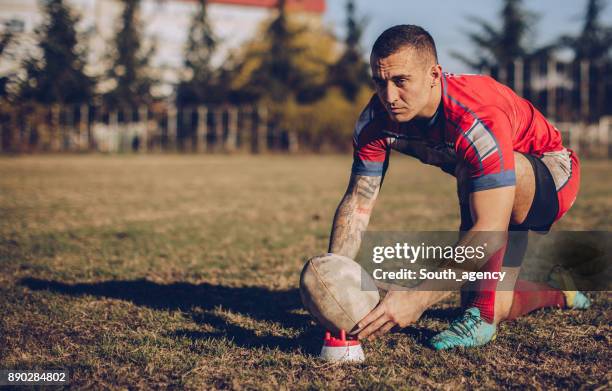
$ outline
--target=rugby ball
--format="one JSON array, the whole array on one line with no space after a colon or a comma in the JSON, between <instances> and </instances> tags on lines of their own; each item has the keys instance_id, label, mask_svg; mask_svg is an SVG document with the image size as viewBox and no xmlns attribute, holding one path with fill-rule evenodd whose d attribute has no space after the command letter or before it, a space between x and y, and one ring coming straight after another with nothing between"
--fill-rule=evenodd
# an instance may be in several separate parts
<instances>
[{"instance_id":1,"label":"rugby ball","mask_svg":"<svg viewBox=\"0 0 612 391\"><path fill-rule=\"evenodd\" d=\"M300 294L304 305L311 315L317 319L321 325L333 332L338 332L342 330L349 331L353 330L358 322L376 307L380 299L379 293L371 276L357 263L348 257L329 253L324 255L317 256L307 261L302 271L300 279ZM362 289L362 286L370 288L368 290Z\"/></svg>"}]
</instances>

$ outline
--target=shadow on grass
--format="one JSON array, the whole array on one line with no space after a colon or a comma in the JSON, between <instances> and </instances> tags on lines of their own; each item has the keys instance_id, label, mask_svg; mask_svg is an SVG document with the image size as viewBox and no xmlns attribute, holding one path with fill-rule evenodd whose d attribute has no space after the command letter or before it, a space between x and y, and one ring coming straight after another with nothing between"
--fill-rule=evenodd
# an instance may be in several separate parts
<instances>
[{"instance_id":1,"label":"shadow on grass","mask_svg":"<svg viewBox=\"0 0 612 391\"><path fill-rule=\"evenodd\" d=\"M420 326L408 326L398 331L401 333L409 336L413 338L415 342L423 346L429 347L429 341L433 336L437 334L437 331L431 329L426 327Z\"/></svg>"},{"instance_id":2,"label":"shadow on grass","mask_svg":"<svg viewBox=\"0 0 612 391\"><path fill-rule=\"evenodd\" d=\"M458 307L452 307L448 308L430 308L424 312L420 321L413 325L411 325L397 331L400 333L410 336L417 343L423 346L430 347L429 340L441 330L435 330L427 326L423 326L423 321L431 320L435 319L440 321L449 322L462 314L462 309Z\"/></svg>"},{"instance_id":3,"label":"shadow on grass","mask_svg":"<svg viewBox=\"0 0 612 391\"><path fill-rule=\"evenodd\" d=\"M184 283L160 284L142 279L127 281L109 281L94 283L81 283L71 284L32 278L21 279L20 284L34 290L47 290L73 296L89 295L130 301L136 305L162 310L180 310L191 316L197 323L210 325L220 331L211 333L204 332L182 331L176 332L172 335L194 338L214 338L224 336L233 340L236 345L251 348L258 347L293 351L300 349L306 353L315 354L321 343L322 330L309 326L309 316L293 312L302 307L298 289L275 291L260 287L232 287L205 283L199 284ZM204 313L197 311L195 306L207 311L220 307L226 310L257 320L277 323L284 328L294 328L303 330L297 338L290 337L267 335L256 335L253 330L246 329L222 317L210 312Z\"/></svg>"},{"instance_id":4,"label":"shadow on grass","mask_svg":"<svg viewBox=\"0 0 612 391\"><path fill-rule=\"evenodd\" d=\"M446 308L431 308L425 311L422 316L425 318L441 320L445 321L454 319L462 315L463 311L461 307L448 307Z\"/></svg>"}]
</instances>

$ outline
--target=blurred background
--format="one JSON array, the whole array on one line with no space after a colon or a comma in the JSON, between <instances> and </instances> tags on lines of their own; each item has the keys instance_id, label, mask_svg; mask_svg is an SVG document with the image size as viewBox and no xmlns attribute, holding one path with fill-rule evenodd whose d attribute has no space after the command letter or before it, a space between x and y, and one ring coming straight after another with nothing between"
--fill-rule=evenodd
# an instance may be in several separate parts
<instances>
[{"instance_id":1,"label":"blurred background","mask_svg":"<svg viewBox=\"0 0 612 391\"><path fill-rule=\"evenodd\" d=\"M534 103L561 130L566 144L586 157L610 157L612 124L612 8L603 0L524 1L518 0L417 2L392 0L71 0L1 0L0 5L0 151L4 153L57 152L111 152L140 153L165 151L192 153L233 152L349 152L354 121L372 93L368 57L371 44L384 29L399 23L419 24L431 32L438 45L441 65L449 73L487 73Z\"/></svg>"}]
</instances>

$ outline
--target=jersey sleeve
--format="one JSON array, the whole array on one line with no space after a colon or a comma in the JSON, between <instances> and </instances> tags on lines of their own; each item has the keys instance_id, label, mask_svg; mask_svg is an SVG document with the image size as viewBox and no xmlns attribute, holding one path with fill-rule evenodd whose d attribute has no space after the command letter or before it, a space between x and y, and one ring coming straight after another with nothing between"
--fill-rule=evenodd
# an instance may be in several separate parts
<instances>
[{"instance_id":1,"label":"jersey sleeve","mask_svg":"<svg viewBox=\"0 0 612 391\"><path fill-rule=\"evenodd\" d=\"M514 156L512 138L512 128L508 117L497 108L489 108L486 114L478 116L471 112L463 118L458 129L457 141L455 147L458 159L466 163L470 170L470 191L474 192L515 185L516 181L514 165Z\"/></svg>"},{"instance_id":2,"label":"jersey sleeve","mask_svg":"<svg viewBox=\"0 0 612 391\"><path fill-rule=\"evenodd\" d=\"M352 174L366 176L384 176L388 163L388 156L389 152L388 143L382 132L382 127L380 123L376 118L371 102L364 110L361 114L355 127L353 138L353 157Z\"/></svg>"}]
</instances>

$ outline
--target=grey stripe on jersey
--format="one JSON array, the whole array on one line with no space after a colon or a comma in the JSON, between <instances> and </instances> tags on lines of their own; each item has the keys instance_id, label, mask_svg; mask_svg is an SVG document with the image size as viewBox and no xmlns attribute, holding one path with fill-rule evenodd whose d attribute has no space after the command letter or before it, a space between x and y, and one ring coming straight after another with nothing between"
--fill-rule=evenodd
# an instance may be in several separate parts
<instances>
[{"instance_id":1,"label":"grey stripe on jersey","mask_svg":"<svg viewBox=\"0 0 612 391\"><path fill-rule=\"evenodd\" d=\"M571 176L572 172L572 163L568 149L563 148L562 150L558 151L544 153L541 159L549 170L553 178L557 192L567 183Z\"/></svg>"},{"instance_id":2,"label":"grey stripe on jersey","mask_svg":"<svg viewBox=\"0 0 612 391\"><path fill-rule=\"evenodd\" d=\"M477 120L475 120L471 127L465 134L466 138L472 143L481 162L498 150L496 142L492 135L489 133L481 122Z\"/></svg>"}]
</instances>

